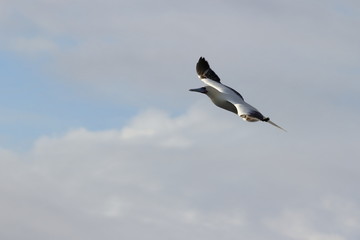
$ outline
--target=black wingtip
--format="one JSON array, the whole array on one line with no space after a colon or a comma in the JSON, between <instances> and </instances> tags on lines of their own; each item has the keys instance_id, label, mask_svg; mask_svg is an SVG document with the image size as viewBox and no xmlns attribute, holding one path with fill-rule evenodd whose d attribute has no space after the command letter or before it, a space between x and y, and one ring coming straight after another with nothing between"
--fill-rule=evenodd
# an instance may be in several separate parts
<instances>
[{"instance_id":1,"label":"black wingtip","mask_svg":"<svg viewBox=\"0 0 360 240\"><path fill-rule=\"evenodd\" d=\"M220 82L220 79L212 69L210 69L210 65L209 64L205 59L204 57L200 57L198 62L196 65L196 69L198 76L202 79L203 79L207 78L217 82Z\"/></svg>"},{"instance_id":2,"label":"black wingtip","mask_svg":"<svg viewBox=\"0 0 360 240\"><path fill-rule=\"evenodd\" d=\"M208 63L205 59L204 57L200 57L196 66L196 70L198 75L202 77L205 77L204 74L210 67Z\"/></svg>"},{"instance_id":3,"label":"black wingtip","mask_svg":"<svg viewBox=\"0 0 360 240\"><path fill-rule=\"evenodd\" d=\"M200 56L202 57L200 57L198 62L203 61L207 62L204 57Z\"/></svg>"}]
</instances>

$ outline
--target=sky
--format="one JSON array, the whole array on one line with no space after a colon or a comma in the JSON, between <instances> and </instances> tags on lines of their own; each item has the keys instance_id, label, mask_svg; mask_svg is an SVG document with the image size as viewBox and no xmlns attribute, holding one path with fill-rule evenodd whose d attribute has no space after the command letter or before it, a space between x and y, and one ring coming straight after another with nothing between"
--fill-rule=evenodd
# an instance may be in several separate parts
<instances>
[{"instance_id":1,"label":"sky","mask_svg":"<svg viewBox=\"0 0 360 240\"><path fill-rule=\"evenodd\" d=\"M360 114L360 1L344 0L293 1L275 0L146 1L100 0L2 0L0 4L0 181L0 238L10 240L37 239L72 240L83 239L230 240L240 239L265 240L354 240L360 238L360 151L359 128ZM247 101L289 132L284 132L266 123L248 123L231 113L217 107L205 96L187 90L204 86L195 73L195 65L200 56L204 56L225 84L237 90Z\"/></svg>"}]
</instances>

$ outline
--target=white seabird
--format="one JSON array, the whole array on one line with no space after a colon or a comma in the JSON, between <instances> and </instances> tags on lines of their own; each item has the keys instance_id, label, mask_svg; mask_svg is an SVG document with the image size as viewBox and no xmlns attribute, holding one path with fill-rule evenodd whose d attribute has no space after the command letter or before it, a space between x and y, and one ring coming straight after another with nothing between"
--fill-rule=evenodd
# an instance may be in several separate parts
<instances>
[{"instance_id":1,"label":"white seabird","mask_svg":"<svg viewBox=\"0 0 360 240\"><path fill-rule=\"evenodd\" d=\"M214 104L219 107L234 113L240 116L244 120L250 122L254 122L259 121L268 122L274 126L286 131L286 130L271 121L269 117L264 117L256 108L245 102L243 96L235 90L221 83L219 78L216 73L212 70L207 62L204 57L200 57L200 58L196 66L196 70L199 78L207 86L203 87L189 90L205 94L209 97Z\"/></svg>"}]
</instances>

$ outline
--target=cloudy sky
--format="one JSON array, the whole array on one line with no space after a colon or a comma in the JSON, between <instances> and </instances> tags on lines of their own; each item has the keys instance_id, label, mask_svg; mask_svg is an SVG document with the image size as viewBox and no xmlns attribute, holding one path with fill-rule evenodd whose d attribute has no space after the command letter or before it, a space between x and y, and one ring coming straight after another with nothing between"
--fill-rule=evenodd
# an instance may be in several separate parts
<instances>
[{"instance_id":1,"label":"cloudy sky","mask_svg":"<svg viewBox=\"0 0 360 240\"><path fill-rule=\"evenodd\" d=\"M360 2L353 0L286 1L282 0L196 1L50 0L2 0L0 6L0 238L10 240L36 239L72 240L84 239L229 240L241 239L264 240L354 240L360 238L360 126ZM187 90L203 86L195 74L195 64L200 56L205 56L224 83L238 90L246 100L288 131L284 132L266 123L246 123L235 115L215 107L207 97Z\"/></svg>"}]
</instances>

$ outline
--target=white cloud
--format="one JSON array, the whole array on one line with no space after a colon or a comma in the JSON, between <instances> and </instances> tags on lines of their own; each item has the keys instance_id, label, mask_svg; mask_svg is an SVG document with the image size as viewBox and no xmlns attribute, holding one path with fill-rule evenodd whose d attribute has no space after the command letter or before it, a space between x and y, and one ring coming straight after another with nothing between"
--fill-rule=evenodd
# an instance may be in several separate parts
<instances>
[{"instance_id":1,"label":"white cloud","mask_svg":"<svg viewBox=\"0 0 360 240\"><path fill-rule=\"evenodd\" d=\"M325 211L332 213L335 217L336 224L349 231L353 232L355 234L360 235L360 207L358 203L351 199L345 199L338 196L331 196L324 199L322 205Z\"/></svg>"},{"instance_id":2,"label":"white cloud","mask_svg":"<svg viewBox=\"0 0 360 240\"><path fill-rule=\"evenodd\" d=\"M186 148L194 145L197 137L206 130L211 129L214 125L218 126L210 132L213 135L225 130L229 131L236 121L230 122L228 119L239 120L237 116L230 114L225 119L217 118L217 122L208 120L216 118L213 112L218 112L220 109L208 113L200 108L209 107L208 102L203 102L196 104L183 115L171 117L167 112L151 109L147 110L134 117L125 127L120 130L116 129L94 132L84 129L77 129L70 132L60 138L46 136L36 141L34 148L34 152L38 153L42 153L44 149L48 150L59 144L68 144L67 148L75 151L80 147L72 143L80 141L85 144L84 148L89 149L95 147L98 143L114 145L124 144L129 145L147 145L160 147L165 147Z\"/></svg>"},{"instance_id":3,"label":"white cloud","mask_svg":"<svg viewBox=\"0 0 360 240\"><path fill-rule=\"evenodd\" d=\"M312 214L307 213L308 209L300 209L298 210L285 210L279 218L267 221L269 226L275 231L279 233L289 239L310 240L345 240L346 238L342 236L338 233L331 233L334 230L330 230L330 233L324 233L318 230L314 229L313 222L313 218Z\"/></svg>"},{"instance_id":4,"label":"white cloud","mask_svg":"<svg viewBox=\"0 0 360 240\"><path fill-rule=\"evenodd\" d=\"M108 239L131 238L184 239L217 239L221 237L228 239L248 238L257 239L274 239L343 240L356 236L359 220L356 214L360 206L355 201L346 209L342 205L358 195L355 185L347 185L348 181L357 182L359 174L350 179L345 179L346 172L333 174L337 169L335 162L331 157L335 150L330 150L325 161L317 157L323 150L302 141L299 147L286 135L267 125L246 123L234 115L217 114L222 110L208 111L203 103L198 103L181 116L171 116L165 112L153 109L142 112L122 128L95 132L85 129L75 129L62 136L45 136L37 140L30 152L19 154L4 150L0 152L1 175L0 189L3 194L0 203L3 214L0 221L4 227L0 232L1 237L22 240L25 236L40 239L48 239L51 235L58 239L97 239L105 234ZM354 164L351 159L342 159L343 164ZM347 190L337 191L344 183L348 186ZM330 193L336 198L328 198Z\"/></svg>"},{"instance_id":5,"label":"white cloud","mask_svg":"<svg viewBox=\"0 0 360 240\"><path fill-rule=\"evenodd\" d=\"M104 207L101 211L100 209L100 213L107 217L114 218L118 218L124 216L126 216L128 213L128 209L130 209L134 206L132 204L128 202L124 202L122 199L115 196L113 196L106 200L104 204Z\"/></svg>"}]
</instances>

